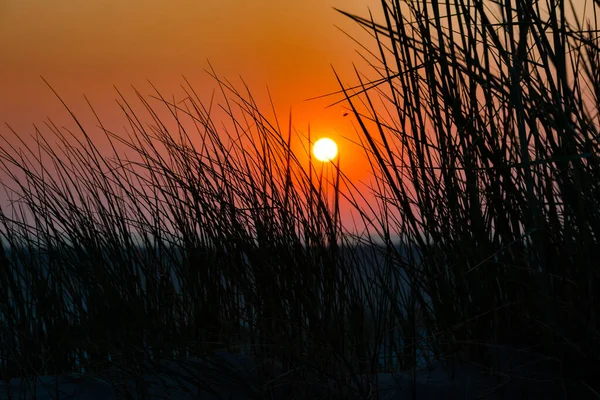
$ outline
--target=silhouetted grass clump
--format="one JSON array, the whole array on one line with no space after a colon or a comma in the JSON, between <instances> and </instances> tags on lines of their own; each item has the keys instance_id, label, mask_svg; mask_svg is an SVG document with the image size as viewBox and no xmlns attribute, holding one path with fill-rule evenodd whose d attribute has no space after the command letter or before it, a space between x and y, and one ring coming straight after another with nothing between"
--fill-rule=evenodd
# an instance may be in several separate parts
<instances>
[{"instance_id":1,"label":"silhouetted grass clump","mask_svg":"<svg viewBox=\"0 0 600 400\"><path fill-rule=\"evenodd\" d=\"M429 297L417 299L424 312L427 330L438 338L435 353L460 350L466 358L495 370L503 347L517 348L546 355L566 393L566 384L594 385L600 370L599 301L600 168L599 155L600 66L598 34L598 2L503 0L493 2L461 0L453 1L382 1L383 22L345 13L372 34L379 51L366 58L378 79L369 79L357 73L360 85L342 90L354 113L379 180L377 188L385 188L380 206L387 218L373 219L373 226L402 238L419 252L421 262L406 269L412 281L422 287Z\"/></svg>"},{"instance_id":2,"label":"silhouetted grass clump","mask_svg":"<svg viewBox=\"0 0 600 400\"><path fill-rule=\"evenodd\" d=\"M291 115L287 134L259 112L251 96L242 97L234 88L214 76L223 91L223 108L231 118L229 130L216 128L211 112L188 85L185 102L169 102L158 93L155 97L167 117L136 93L153 123L146 125L123 96L119 102L131 127L128 136L113 134L98 121L113 152L108 155L74 115L78 133L48 125L50 135L36 135L36 145L16 147L8 139L0 155L3 171L12 181L4 186L8 195L18 197L9 210L0 213L1 235L4 244L0 280L2 287L0 353L2 378L71 372L94 374L116 369L136 377L162 360L207 357L219 351L248 353L265 363L280 362L282 368L291 369L300 391L304 386L299 377L319 376L343 382L360 372L375 372L380 361L375 339L400 340L391 327L379 323L364 327L388 295L375 291L381 248L359 244L356 237L344 235L339 217L339 172L328 175L303 165L291 151L292 130ZM277 387L281 382L271 381L268 387ZM176 134L166 127L174 124Z\"/></svg>"}]
</instances>

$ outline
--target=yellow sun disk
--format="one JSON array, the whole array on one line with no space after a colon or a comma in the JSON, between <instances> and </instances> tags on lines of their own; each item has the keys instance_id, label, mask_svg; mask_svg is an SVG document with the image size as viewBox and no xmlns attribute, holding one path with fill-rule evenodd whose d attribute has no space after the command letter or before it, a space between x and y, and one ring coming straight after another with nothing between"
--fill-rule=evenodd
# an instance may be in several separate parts
<instances>
[{"instance_id":1,"label":"yellow sun disk","mask_svg":"<svg viewBox=\"0 0 600 400\"><path fill-rule=\"evenodd\" d=\"M315 157L319 160L323 162L327 162L332 160L336 157L338 150L336 143L332 139L328 138L323 138L314 143L313 149L313 153Z\"/></svg>"}]
</instances>

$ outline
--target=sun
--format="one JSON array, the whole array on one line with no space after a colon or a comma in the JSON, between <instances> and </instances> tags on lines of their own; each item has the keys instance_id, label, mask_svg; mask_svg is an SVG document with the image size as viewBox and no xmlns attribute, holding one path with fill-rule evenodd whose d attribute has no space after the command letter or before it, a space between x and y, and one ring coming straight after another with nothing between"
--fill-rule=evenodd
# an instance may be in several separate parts
<instances>
[{"instance_id":1,"label":"sun","mask_svg":"<svg viewBox=\"0 0 600 400\"><path fill-rule=\"evenodd\" d=\"M336 156L338 152L338 148L336 142L329 138L321 138L314 143L313 148L313 153L316 158L320 161L325 162L329 162L333 160Z\"/></svg>"}]
</instances>

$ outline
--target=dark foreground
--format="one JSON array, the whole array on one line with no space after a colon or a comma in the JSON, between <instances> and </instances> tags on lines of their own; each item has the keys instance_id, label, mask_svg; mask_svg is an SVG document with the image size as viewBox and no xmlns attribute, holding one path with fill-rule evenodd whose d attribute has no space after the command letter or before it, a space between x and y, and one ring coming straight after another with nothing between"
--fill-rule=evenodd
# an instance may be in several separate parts
<instances>
[{"instance_id":1,"label":"dark foreground","mask_svg":"<svg viewBox=\"0 0 600 400\"><path fill-rule=\"evenodd\" d=\"M14 379L8 383L0 383L0 399L135 399L327 399L528 399L572 398L574 382L549 379L552 373L550 364L527 354L506 351L495 373L486 373L480 368L457 361L447 362L437 362L416 372L414 379L412 373L379 374L361 377L363 381L349 379L346 388L334 383L332 379L322 378L300 381L291 370L286 372L274 365L270 376L260 372L261 368L250 357L221 352L206 360L191 359L184 362L166 361L153 366L153 372L133 378L124 371L114 371L92 376L75 375L43 376L33 379ZM588 393L580 393L580 398L594 398L593 388L588 388ZM269 392L265 391L266 384L271 388Z\"/></svg>"}]
</instances>

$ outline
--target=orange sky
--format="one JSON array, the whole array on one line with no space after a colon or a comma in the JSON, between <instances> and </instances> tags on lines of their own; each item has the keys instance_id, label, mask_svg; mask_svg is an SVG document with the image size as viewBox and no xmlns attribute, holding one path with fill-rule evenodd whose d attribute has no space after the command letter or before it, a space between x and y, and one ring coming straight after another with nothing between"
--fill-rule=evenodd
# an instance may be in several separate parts
<instances>
[{"instance_id":1,"label":"orange sky","mask_svg":"<svg viewBox=\"0 0 600 400\"><path fill-rule=\"evenodd\" d=\"M350 118L342 118L342 106L325 109L331 99L306 102L307 98L325 94L340 89L331 70L331 63L349 82L353 82L352 62L362 63L355 52L359 46L338 29L336 25L357 38L368 38L356 24L335 11L334 7L368 16L368 6L377 14L380 0L305 0L299 1L258 0L0 0L0 134L8 136L7 123L22 135L33 134L33 123L41 127L48 116L59 126L75 127L65 110L41 80L40 75L47 79L83 122L95 127L95 121L82 95L87 96L106 125L118 133L126 121L116 103L115 84L132 102L136 101L130 86L135 86L144 95L153 94L148 79L165 95L182 98L183 74L207 99L216 83L204 72L209 60L220 76L239 82L240 75L248 83L259 103L267 107L266 86L270 89L280 115L287 122L287 111L292 107L295 127L305 132L309 122L314 136L327 135L339 140L342 163L346 173L356 180L366 178L368 168L359 149L343 141L341 136L355 137Z\"/></svg>"},{"instance_id":2,"label":"orange sky","mask_svg":"<svg viewBox=\"0 0 600 400\"><path fill-rule=\"evenodd\" d=\"M262 99L268 86L281 112L293 106L296 125L300 128L310 122L315 130L332 128L342 130L347 128L346 122L341 120L341 107L324 111L327 101L303 102L307 98L324 94L338 89L330 64L351 79L351 62L359 60L354 52L357 46L333 25L338 25L350 33L360 36L361 32L354 23L336 12L333 7L366 14L369 0L308 0L298 1L260 0L254 1L236 0L61 0L54 2L38 0L0 0L0 121L7 122L19 131L30 129L32 123L42 121L45 117L60 118L66 116L64 111L39 77L44 76L76 111L88 112L81 95L85 93L103 116L110 118L117 116L113 84L128 93L129 86L133 85L146 95L152 92L145 80L151 80L165 95L180 94L181 75L185 75L199 91L210 92L214 84L203 71L209 60L220 75L235 81L240 75L247 81L258 98ZM371 7L378 8L378 1L370 0Z\"/></svg>"},{"instance_id":3,"label":"orange sky","mask_svg":"<svg viewBox=\"0 0 600 400\"><path fill-rule=\"evenodd\" d=\"M237 82L242 75L265 112L269 112L265 88L269 86L281 118L286 121L289 108L293 108L295 126L304 132L309 122L314 136L327 135L339 140L342 169L356 182L367 178L369 168L360 149L342 140L341 135L355 138L350 117L342 118L342 106L325 109L331 99L307 102L305 99L339 90L331 68L332 63L348 84L355 83L351 63L364 66L357 54L358 45L341 32L336 25L365 43L370 43L366 34L353 22L335 11L333 7L368 16L368 6L379 17L380 0L29 0L0 0L0 135L8 134L5 122L22 134L31 135L33 122L41 126L47 116L60 125L76 128L64 109L39 77L44 76L82 120L94 126L95 122L82 96L87 95L107 127L119 133L125 120L115 101L114 84L123 91L127 98L135 102L131 84L145 95L153 94L147 80L155 84L163 95L181 97L182 74L187 77L196 90L208 98L216 83L203 71L210 61L219 75ZM575 0L580 6L584 0Z\"/></svg>"}]
</instances>

